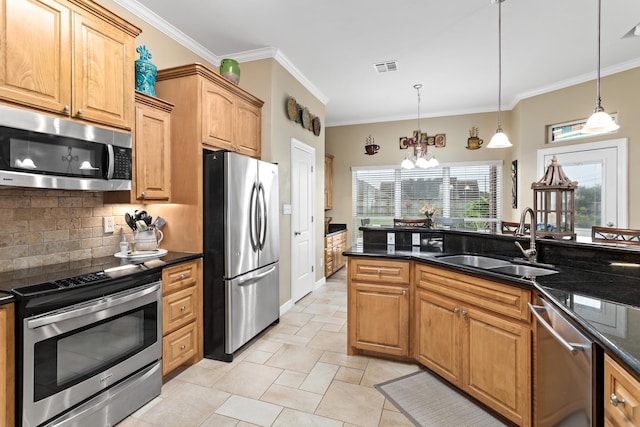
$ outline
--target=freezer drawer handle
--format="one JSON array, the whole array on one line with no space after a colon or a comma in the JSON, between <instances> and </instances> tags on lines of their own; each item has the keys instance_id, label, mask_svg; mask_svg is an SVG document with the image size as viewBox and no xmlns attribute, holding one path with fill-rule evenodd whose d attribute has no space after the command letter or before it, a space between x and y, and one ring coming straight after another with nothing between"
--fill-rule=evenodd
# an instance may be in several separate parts
<instances>
[{"instance_id":1,"label":"freezer drawer handle","mask_svg":"<svg viewBox=\"0 0 640 427\"><path fill-rule=\"evenodd\" d=\"M241 280L238 283L239 287L240 286L251 284L258 280L263 278L268 275L274 271L276 267L274 266L267 271L259 274L250 278Z\"/></svg>"},{"instance_id":2,"label":"freezer drawer handle","mask_svg":"<svg viewBox=\"0 0 640 427\"><path fill-rule=\"evenodd\" d=\"M537 311L546 311L548 308L541 306L535 306L530 303L527 303L529 309L536 318L541 325L550 332L553 337L561 344L572 354L576 354L580 351L585 351L585 346L575 343L568 343Z\"/></svg>"}]
</instances>

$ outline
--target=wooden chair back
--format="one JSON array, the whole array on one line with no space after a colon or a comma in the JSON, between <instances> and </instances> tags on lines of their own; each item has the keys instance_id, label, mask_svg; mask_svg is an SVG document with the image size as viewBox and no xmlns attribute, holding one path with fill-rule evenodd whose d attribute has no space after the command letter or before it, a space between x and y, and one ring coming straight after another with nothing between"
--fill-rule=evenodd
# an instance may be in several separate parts
<instances>
[{"instance_id":1,"label":"wooden chair back","mask_svg":"<svg viewBox=\"0 0 640 427\"><path fill-rule=\"evenodd\" d=\"M618 244L622 243L630 245L640 245L640 230L632 229L625 229L609 227L593 226L591 232L592 241L595 242L613 244Z\"/></svg>"},{"instance_id":2,"label":"wooden chair back","mask_svg":"<svg viewBox=\"0 0 640 427\"><path fill-rule=\"evenodd\" d=\"M501 224L501 232L502 234L511 235L515 235L516 233L517 228L519 227L519 223L517 222L502 221ZM526 233L530 233L530 224L525 224L524 231Z\"/></svg>"}]
</instances>

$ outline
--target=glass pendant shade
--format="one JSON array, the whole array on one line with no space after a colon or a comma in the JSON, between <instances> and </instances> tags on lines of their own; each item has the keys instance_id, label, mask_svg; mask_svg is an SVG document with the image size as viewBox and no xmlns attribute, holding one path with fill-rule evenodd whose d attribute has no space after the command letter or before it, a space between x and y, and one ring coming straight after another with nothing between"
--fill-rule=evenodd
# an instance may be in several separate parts
<instances>
[{"instance_id":1,"label":"glass pendant shade","mask_svg":"<svg viewBox=\"0 0 640 427\"><path fill-rule=\"evenodd\" d=\"M418 106L418 121L417 140L410 144L412 147L415 143L414 153L413 156L407 155L401 163L401 168L404 169L425 168L423 169L440 166L438 162L433 154L428 152L426 146L423 154L422 145L419 141L421 135L423 135L420 130L420 89L422 88L422 84L417 84L412 87L417 90ZM412 157L415 157L415 164Z\"/></svg>"},{"instance_id":2,"label":"glass pendant shade","mask_svg":"<svg viewBox=\"0 0 640 427\"><path fill-rule=\"evenodd\" d=\"M413 162L407 157L402 161L401 166L401 168L404 169L413 169L415 166Z\"/></svg>"},{"instance_id":3,"label":"glass pendant shade","mask_svg":"<svg viewBox=\"0 0 640 427\"><path fill-rule=\"evenodd\" d=\"M439 161L434 157L433 157L427 162L428 164L427 168L428 167L438 167L439 165Z\"/></svg>"},{"instance_id":4,"label":"glass pendant shade","mask_svg":"<svg viewBox=\"0 0 640 427\"><path fill-rule=\"evenodd\" d=\"M415 166L421 168L427 168L429 167L429 163L428 162L424 157L420 156L416 161Z\"/></svg>"},{"instance_id":5,"label":"glass pendant shade","mask_svg":"<svg viewBox=\"0 0 640 427\"><path fill-rule=\"evenodd\" d=\"M502 130L501 128L498 128L495 135L491 139L486 148L505 148L512 147L512 143L509 140L507 136Z\"/></svg>"},{"instance_id":6,"label":"glass pendant shade","mask_svg":"<svg viewBox=\"0 0 640 427\"><path fill-rule=\"evenodd\" d=\"M614 122L610 115L603 111L596 111L590 116L585 125L582 129L582 132L592 134L596 134L612 132L619 129L619 125Z\"/></svg>"}]
</instances>

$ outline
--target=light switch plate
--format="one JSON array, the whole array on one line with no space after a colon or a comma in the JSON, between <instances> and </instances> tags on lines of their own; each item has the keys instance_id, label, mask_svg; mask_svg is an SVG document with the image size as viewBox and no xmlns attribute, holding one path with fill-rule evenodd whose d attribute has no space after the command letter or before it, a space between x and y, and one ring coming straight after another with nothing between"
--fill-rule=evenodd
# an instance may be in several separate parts
<instances>
[{"instance_id":1,"label":"light switch plate","mask_svg":"<svg viewBox=\"0 0 640 427\"><path fill-rule=\"evenodd\" d=\"M115 229L114 218L113 216L109 216L107 217L103 217L103 232L106 233L114 233Z\"/></svg>"},{"instance_id":2,"label":"light switch plate","mask_svg":"<svg viewBox=\"0 0 640 427\"><path fill-rule=\"evenodd\" d=\"M387 244L390 245L395 245L395 233L389 232L391 233L387 233Z\"/></svg>"},{"instance_id":3,"label":"light switch plate","mask_svg":"<svg viewBox=\"0 0 640 427\"><path fill-rule=\"evenodd\" d=\"M420 246L420 233L412 233L412 246Z\"/></svg>"},{"instance_id":4,"label":"light switch plate","mask_svg":"<svg viewBox=\"0 0 640 427\"><path fill-rule=\"evenodd\" d=\"M283 214L286 215L291 215L292 213L292 205L290 204L283 204Z\"/></svg>"}]
</instances>

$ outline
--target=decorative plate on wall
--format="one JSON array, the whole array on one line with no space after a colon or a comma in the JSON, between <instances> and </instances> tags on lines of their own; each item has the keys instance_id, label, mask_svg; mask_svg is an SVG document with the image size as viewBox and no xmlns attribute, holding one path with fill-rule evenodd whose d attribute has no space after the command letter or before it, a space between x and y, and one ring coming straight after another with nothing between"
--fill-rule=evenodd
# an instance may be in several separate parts
<instances>
[{"instance_id":1,"label":"decorative plate on wall","mask_svg":"<svg viewBox=\"0 0 640 427\"><path fill-rule=\"evenodd\" d=\"M296 121L298 117L298 106L295 98L291 97L289 97L287 101L287 112L288 116L291 121Z\"/></svg>"},{"instance_id":2,"label":"decorative plate on wall","mask_svg":"<svg viewBox=\"0 0 640 427\"><path fill-rule=\"evenodd\" d=\"M321 132L321 123L320 118L316 116L313 120L312 124L313 130L313 132L315 136L319 136Z\"/></svg>"},{"instance_id":3,"label":"decorative plate on wall","mask_svg":"<svg viewBox=\"0 0 640 427\"><path fill-rule=\"evenodd\" d=\"M310 114L308 108L304 107L302 110L301 118L302 122L302 127L305 129L310 129L310 123L311 119L310 118Z\"/></svg>"}]
</instances>

